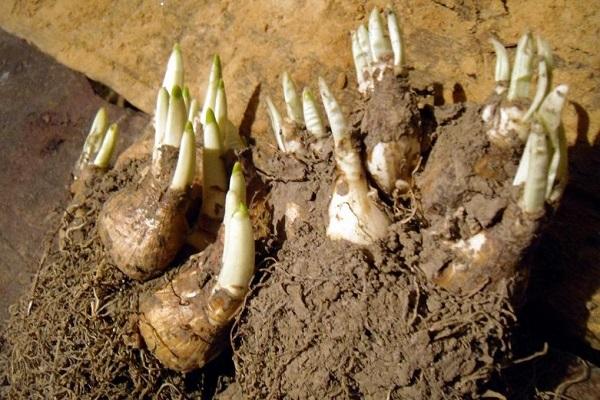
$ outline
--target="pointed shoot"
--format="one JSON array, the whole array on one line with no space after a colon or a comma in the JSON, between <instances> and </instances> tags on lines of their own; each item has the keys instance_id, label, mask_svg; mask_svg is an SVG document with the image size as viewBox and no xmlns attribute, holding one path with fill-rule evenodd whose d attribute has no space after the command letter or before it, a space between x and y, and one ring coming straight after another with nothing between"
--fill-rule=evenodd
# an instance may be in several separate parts
<instances>
[{"instance_id":1,"label":"pointed shoot","mask_svg":"<svg viewBox=\"0 0 600 400\"><path fill-rule=\"evenodd\" d=\"M220 219L223 215L227 181L225 169L222 157L222 149L219 130L212 109L208 109L206 116L206 123L204 128L203 167L202 214L213 219Z\"/></svg>"},{"instance_id":2,"label":"pointed shoot","mask_svg":"<svg viewBox=\"0 0 600 400\"><path fill-rule=\"evenodd\" d=\"M155 136L153 156L153 160L156 156L157 149L161 146L164 139L165 131L167 120L169 105L169 93L163 86L158 92L156 105L154 118Z\"/></svg>"},{"instance_id":3,"label":"pointed shoot","mask_svg":"<svg viewBox=\"0 0 600 400\"><path fill-rule=\"evenodd\" d=\"M358 40L358 36L356 32L352 32L351 35L352 49L352 53L357 76L357 81L359 88L363 87L365 83L365 72L368 70L369 60L366 53L363 50Z\"/></svg>"},{"instance_id":4,"label":"pointed shoot","mask_svg":"<svg viewBox=\"0 0 600 400\"><path fill-rule=\"evenodd\" d=\"M505 47L499 41L494 38L490 38L490 42L493 46L496 54L495 77L495 83L508 83L510 79L510 66L508 54Z\"/></svg>"},{"instance_id":5,"label":"pointed shoot","mask_svg":"<svg viewBox=\"0 0 600 400\"><path fill-rule=\"evenodd\" d=\"M524 188L522 206L525 213L537 213L543 210L546 195L546 191L549 161L549 149L547 137L543 131L543 127L539 124L533 123L532 131L529 135L528 140L531 140L529 159L529 166Z\"/></svg>"},{"instance_id":6,"label":"pointed shoot","mask_svg":"<svg viewBox=\"0 0 600 400\"><path fill-rule=\"evenodd\" d=\"M516 55L507 98L512 101L518 98L526 98L529 94L529 89L533 72L533 61L535 53L533 46L533 41L530 33L528 32L521 37L517 46Z\"/></svg>"},{"instance_id":7,"label":"pointed shoot","mask_svg":"<svg viewBox=\"0 0 600 400\"><path fill-rule=\"evenodd\" d=\"M182 87L184 80L183 60L181 50L179 44L175 44L169 58L162 86L166 88L171 95L174 87L177 86Z\"/></svg>"},{"instance_id":8,"label":"pointed shoot","mask_svg":"<svg viewBox=\"0 0 600 400\"><path fill-rule=\"evenodd\" d=\"M548 66L545 60L541 60L538 67L538 76L536 92L529 108L526 113L523 117L523 121L529 121L534 113L538 109L547 93L549 88L549 75Z\"/></svg>"},{"instance_id":9,"label":"pointed shoot","mask_svg":"<svg viewBox=\"0 0 600 400\"><path fill-rule=\"evenodd\" d=\"M193 98L192 99L189 107L187 121L194 123L195 118L198 116L199 106L197 99Z\"/></svg>"},{"instance_id":10,"label":"pointed shoot","mask_svg":"<svg viewBox=\"0 0 600 400\"><path fill-rule=\"evenodd\" d=\"M549 133L554 146L557 141L553 137L552 133L557 131L561 123L561 116L562 110L566 101L566 97L569 89L568 85L563 84L558 86L548 94L541 105L538 113L543 124Z\"/></svg>"},{"instance_id":11,"label":"pointed shoot","mask_svg":"<svg viewBox=\"0 0 600 400\"><path fill-rule=\"evenodd\" d=\"M357 30L357 36L358 42L363 52L366 54L369 64L373 61L373 55L369 38L369 32L365 26L361 24Z\"/></svg>"},{"instance_id":12,"label":"pointed shoot","mask_svg":"<svg viewBox=\"0 0 600 400\"><path fill-rule=\"evenodd\" d=\"M240 202L246 204L246 184L243 172L241 165L238 160L233 166L230 179L229 190L235 192L238 196Z\"/></svg>"},{"instance_id":13,"label":"pointed shoot","mask_svg":"<svg viewBox=\"0 0 600 400\"><path fill-rule=\"evenodd\" d=\"M279 149L285 153L286 149L282 134L282 125L283 123L282 118L279 112L273 103L270 97L267 97L266 100L267 105L267 109L271 122L272 129Z\"/></svg>"},{"instance_id":14,"label":"pointed shoot","mask_svg":"<svg viewBox=\"0 0 600 400\"><path fill-rule=\"evenodd\" d=\"M180 146L178 159L176 167L170 187L171 190L183 191L193 182L196 166L195 136L192 124L188 122L185 127Z\"/></svg>"},{"instance_id":15,"label":"pointed shoot","mask_svg":"<svg viewBox=\"0 0 600 400\"><path fill-rule=\"evenodd\" d=\"M219 79L217 86L215 105L215 116L216 120L220 127L222 127L223 121L227 119L228 115L227 114L227 102L225 89L223 80Z\"/></svg>"},{"instance_id":16,"label":"pointed shoot","mask_svg":"<svg viewBox=\"0 0 600 400\"><path fill-rule=\"evenodd\" d=\"M217 282L217 286L230 292L231 295L236 298L241 298L247 293L249 285L254 273L255 261L255 252L254 235L248 211L245 205L240 203L236 211L231 217L226 229L226 245L223 251L223 264Z\"/></svg>"},{"instance_id":17,"label":"pointed shoot","mask_svg":"<svg viewBox=\"0 0 600 400\"><path fill-rule=\"evenodd\" d=\"M327 137L327 133L323 124L322 119L318 110L316 102L314 97L312 93L308 88L304 88L302 97L303 103L303 113L305 118L306 126L307 131L319 139Z\"/></svg>"},{"instance_id":18,"label":"pointed shoot","mask_svg":"<svg viewBox=\"0 0 600 400\"><path fill-rule=\"evenodd\" d=\"M531 151L531 147L533 142L528 138L521 158L518 167L515 177L513 181L513 186L518 186L522 184L526 181L529 169L530 157Z\"/></svg>"},{"instance_id":19,"label":"pointed shoot","mask_svg":"<svg viewBox=\"0 0 600 400\"><path fill-rule=\"evenodd\" d=\"M349 136L349 132L344 115L338 103L331 92L323 78L319 77L318 81L320 92L325 110L330 124L336 147L342 139Z\"/></svg>"},{"instance_id":20,"label":"pointed shoot","mask_svg":"<svg viewBox=\"0 0 600 400\"><path fill-rule=\"evenodd\" d=\"M204 125L206 122L206 115L209 109L215 110L215 108L217 89L219 80L222 79L221 64L219 56L215 54L213 58L207 89L201 115L201 121Z\"/></svg>"},{"instance_id":21,"label":"pointed shoot","mask_svg":"<svg viewBox=\"0 0 600 400\"><path fill-rule=\"evenodd\" d=\"M106 132L108 124L108 118L106 109L102 106L97 112L85 142L83 148L78 165L80 169L89 162L93 154L97 152L102 142Z\"/></svg>"},{"instance_id":22,"label":"pointed shoot","mask_svg":"<svg viewBox=\"0 0 600 400\"><path fill-rule=\"evenodd\" d=\"M184 86L182 92L182 96L184 103L186 111L187 114L189 111L190 104L191 100L191 97L190 92L188 86Z\"/></svg>"},{"instance_id":23,"label":"pointed shoot","mask_svg":"<svg viewBox=\"0 0 600 400\"><path fill-rule=\"evenodd\" d=\"M180 87L176 86L173 89L171 97L169 102L169 106L163 142L164 145L169 145L178 148L181 141L181 139L187 119L187 115Z\"/></svg>"},{"instance_id":24,"label":"pointed shoot","mask_svg":"<svg viewBox=\"0 0 600 400\"><path fill-rule=\"evenodd\" d=\"M115 148L118 137L118 126L115 122L109 127L103 140L99 151L94 161L94 165L100 168L107 168Z\"/></svg>"},{"instance_id":25,"label":"pointed shoot","mask_svg":"<svg viewBox=\"0 0 600 400\"><path fill-rule=\"evenodd\" d=\"M369 40L372 53L372 61L377 62L386 61L393 58L393 53L389 37L388 36L385 31L381 15L378 9L374 8L369 17Z\"/></svg>"},{"instance_id":26,"label":"pointed shoot","mask_svg":"<svg viewBox=\"0 0 600 400\"><path fill-rule=\"evenodd\" d=\"M548 69L549 87L552 83L552 71L554 68L554 60L552 50L550 44L544 39L539 36L536 37L537 51L538 54L544 61L545 59Z\"/></svg>"},{"instance_id":27,"label":"pointed shoot","mask_svg":"<svg viewBox=\"0 0 600 400\"><path fill-rule=\"evenodd\" d=\"M551 160L548 175L546 198L551 200L560 195L566 184L568 171L567 146L566 138L564 132L561 122L561 113L565 103L568 90L568 85L559 85L546 96L537 114L540 121L548 133L554 152ZM558 186L555 191L554 186L556 181L558 181Z\"/></svg>"},{"instance_id":28,"label":"pointed shoot","mask_svg":"<svg viewBox=\"0 0 600 400\"><path fill-rule=\"evenodd\" d=\"M284 72L282 78L282 82L284 97L286 105L287 113L288 117L297 124L301 126L304 125L304 120L302 106L300 98L297 92L296 86L291 78L287 72Z\"/></svg>"},{"instance_id":29,"label":"pointed shoot","mask_svg":"<svg viewBox=\"0 0 600 400\"><path fill-rule=\"evenodd\" d=\"M404 46L401 32L396 14L391 10L387 10L387 16L388 28L390 37L391 45L394 57L394 66L399 68L403 67L405 58L404 53Z\"/></svg>"},{"instance_id":30,"label":"pointed shoot","mask_svg":"<svg viewBox=\"0 0 600 400\"><path fill-rule=\"evenodd\" d=\"M228 229L229 222L232 216L238 208L240 204L246 204L246 185L241 166L239 161L235 163L231 173L230 184L225 200L225 208L223 220L223 223L225 227L224 248L227 248L229 228ZM223 263L226 263L225 258L227 254L225 251L223 254Z\"/></svg>"}]
</instances>

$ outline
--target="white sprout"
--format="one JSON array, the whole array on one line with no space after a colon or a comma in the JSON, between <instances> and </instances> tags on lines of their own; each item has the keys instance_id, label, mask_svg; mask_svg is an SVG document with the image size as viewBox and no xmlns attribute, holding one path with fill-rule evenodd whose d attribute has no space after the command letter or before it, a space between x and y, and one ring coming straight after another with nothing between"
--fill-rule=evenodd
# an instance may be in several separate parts
<instances>
[{"instance_id":1,"label":"white sprout","mask_svg":"<svg viewBox=\"0 0 600 400\"><path fill-rule=\"evenodd\" d=\"M304 120L301 100L297 92L296 87L293 81L287 72L284 72L282 76L282 82L284 97L286 105L287 113L288 117L295 123L300 126L304 125Z\"/></svg>"},{"instance_id":2,"label":"white sprout","mask_svg":"<svg viewBox=\"0 0 600 400\"><path fill-rule=\"evenodd\" d=\"M166 70L162 86L168 90L171 95L172 91L175 86L182 87L183 85L184 79L183 60L181 50L179 44L175 44L173 48L168 61Z\"/></svg>"},{"instance_id":3,"label":"white sprout","mask_svg":"<svg viewBox=\"0 0 600 400\"><path fill-rule=\"evenodd\" d=\"M93 164L97 167L105 169L107 168L115 148L118 137L118 124L111 124L106 133L103 140L99 150L96 156Z\"/></svg>"},{"instance_id":4,"label":"white sprout","mask_svg":"<svg viewBox=\"0 0 600 400\"><path fill-rule=\"evenodd\" d=\"M172 91L169 103L164 136L163 138L162 145L167 145L178 148L179 146L187 118L187 114L186 112L181 89L179 86L175 86Z\"/></svg>"},{"instance_id":5,"label":"white sprout","mask_svg":"<svg viewBox=\"0 0 600 400\"><path fill-rule=\"evenodd\" d=\"M328 135L323 124L322 119L318 110L316 102L314 97L312 93L308 88L304 88L302 95L302 104L304 117L307 131L319 139L325 138Z\"/></svg>"},{"instance_id":6,"label":"white sprout","mask_svg":"<svg viewBox=\"0 0 600 400\"><path fill-rule=\"evenodd\" d=\"M505 47L497 40L493 38L490 38L490 42L493 46L495 51L496 56L495 73L495 80L497 87L507 85L510 79L510 66L508 54ZM502 91L505 89L503 87Z\"/></svg>"},{"instance_id":7,"label":"white sprout","mask_svg":"<svg viewBox=\"0 0 600 400\"><path fill-rule=\"evenodd\" d=\"M272 128L279 150L283 152L287 152L282 133L282 129L283 121L281 115L273 103L270 97L267 97L266 100L267 105L267 109L270 119Z\"/></svg>"},{"instance_id":8,"label":"white sprout","mask_svg":"<svg viewBox=\"0 0 600 400\"><path fill-rule=\"evenodd\" d=\"M389 36L385 30L384 27L380 12L374 7L369 17L369 41L372 52L372 62L378 63L382 61L386 61L393 58L393 52L390 41Z\"/></svg>"},{"instance_id":9,"label":"white sprout","mask_svg":"<svg viewBox=\"0 0 600 400\"><path fill-rule=\"evenodd\" d=\"M255 269L255 250L254 235L247 207L242 203L240 203L230 219L225 229L225 235L226 239L223 251L223 263L213 292L222 289L226 290L233 298L239 299L244 297L247 291Z\"/></svg>"},{"instance_id":10,"label":"white sprout","mask_svg":"<svg viewBox=\"0 0 600 400\"><path fill-rule=\"evenodd\" d=\"M202 163L203 179L202 204L202 214L213 219L220 220L223 216L227 182L225 168L222 158L222 149L219 130L213 111L209 108L206 115L206 123L204 127L204 142Z\"/></svg>"},{"instance_id":11,"label":"white sprout","mask_svg":"<svg viewBox=\"0 0 600 400\"><path fill-rule=\"evenodd\" d=\"M105 108L101 107L96 114L87 137L84 143L82 152L79 160L77 164L79 169L88 164L93 154L96 154L105 136L108 125L108 116Z\"/></svg>"},{"instance_id":12,"label":"white sprout","mask_svg":"<svg viewBox=\"0 0 600 400\"><path fill-rule=\"evenodd\" d=\"M218 55L214 55L211 67L204 103L201 114L201 120L202 124L206 124L206 121L208 109L214 110L215 106L218 84L219 80L222 79L221 64L220 59Z\"/></svg>"},{"instance_id":13,"label":"white sprout","mask_svg":"<svg viewBox=\"0 0 600 400\"><path fill-rule=\"evenodd\" d=\"M334 138L336 163L341 173L335 184L334 191L329 207L329 222L326 234L333 240L346 240L359 245L365 245L383 237L390 222L386 214L378 208L375 191L369 188L363 169L359 153L352 143L352 139L342 111L339 105L323 79L319 77L319 86L322 99Z\"/></svg>"},{"instance_id":14,"label":"white sprout","mask_svg":"<svg viewBox=\"0 0 600 400\"><path fill-rule=\"evenodd\" d=\"M521 37L518 43L516 53L510 84L507 97L510 101L520 98L527 98L529 94L529 90L533 72L533 62L535 54L531 34L528 32Z\"/></svg>"},{"instance_id":15,"label":"white sprout","mask_svg":"<svg viewBox=\"0 0 600 400\"><path fill-rule=\"evenodd\" d=\"M193 181L195 173L196 164L195 136L192 125L189 121L185 127L180 146L178 159L170 187L171 190L184 191Z\"/></svg>"},{"instance_id":16,"label":"white sprout","mask_svg":"<svg viewBox=\"0 0 600 400\"><path fill-rule=\"evenodd\" d=\"M161 87L158 92L156 105L154 118L155 138L153 152L153 160L157 160L156 159L158 155L158 150L162 144L164 138L168 112L169 106L169 94L165 87Z\"/></svg>"},{"instance_id":17,"label":"white sprout","mask_svg":"<svg viewBox=\"0 0 600 400\"><path fill-rule=\"evenodd\" d=\"M541 124L533 123L532 128L527 140L532 142L529 146L529 164L523 194L522 208L525 213L537 213L542 211L545 203L549 161L549 145L547 137Z\"/></svg>"},{"instance_id":18,"label":"white sprout","mask_svg":"<svg viewBox=\"0 0 600 400\"><path fill-rule=\"evenodd\" d=\"M391 45L393 51L394 59L394 66L398 68L403 66L404 62L404 44L402 39L402 35L396 15L392 10L388 10L387 15L388 28L390 37Z\"/></svg>"}]
</instances>

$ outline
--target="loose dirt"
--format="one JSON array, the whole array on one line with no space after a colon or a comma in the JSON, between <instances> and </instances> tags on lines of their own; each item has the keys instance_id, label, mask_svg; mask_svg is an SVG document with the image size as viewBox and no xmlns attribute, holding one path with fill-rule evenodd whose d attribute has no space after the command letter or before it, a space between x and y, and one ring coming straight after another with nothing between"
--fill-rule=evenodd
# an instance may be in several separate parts
<instances>
[{"instance_id":1,"label":"loose dirt","mask_svg":"<svg viewBox=\"0 0 600 400\"><path fill-rule=\"evenodd\" d=\"M470 398L479 394L498 362L510 355L510 331L515 322L508 290L487 291L476 290L464 295L455 295L431 283L420 270L429 261L423 235L431 223L419 202L399 200L387 206L395 221L384 240L369 247L361 248L348 243L329 240L325 233L327 214L335 167L331 152L309 161L287 155L279 158L259 157L270 161L261 171L280 170L289 172L282 174L265 173L271 180L271 201L276 224L285 226L285 241L261 282L252 294L239 320L233 339L238 382L248 398L404 398L419 399ZM393 117L410 110L412 125L403 131L421 132L421 117L415 94L402 78L398 83L390 81L384 84L391 89L358 105L353 115L356 138L360 138L365 127L378 131L380 138L392 139L398 126ZM422 124L427 127L439 125L434 137L445 137L452 128L463 133L465 146L478 148L477 136L485 136L476 105L448 106L439 111L440 121L430 120ZM442 140L438 152L452 161L455 146ZM468 189L464 182L459 181L460 189ZM436 115L423 110L423 115ZM373 101L378 107L368 107Z\"/></svg>"},{"instance_id":2,"label":"loose dirt","mask_svg":"<svg viewBox=\"0 0 600 400\"><path fill-rule=\"evenodd\" d=\"M31 297L25 297L11 308L12 316L1 338L0 365L0 398L95 398L99 397L119 399L150 396L154 398L170 399L185 396L199 396L206 392L205 387L215 387L215 382L206 384L205 374L182 375L165 369L141 344L136 328L139 296L143 293L166 282L171 274L142 285L130 280L110 263L99 239L96 222L101 207L111 194L135 184L140 178L140 172L148 164L147 160L131 162L91 181L86 190L84 202L70 205L62 218L59 235L48 251Z\"/></svg>"}]
</instances>

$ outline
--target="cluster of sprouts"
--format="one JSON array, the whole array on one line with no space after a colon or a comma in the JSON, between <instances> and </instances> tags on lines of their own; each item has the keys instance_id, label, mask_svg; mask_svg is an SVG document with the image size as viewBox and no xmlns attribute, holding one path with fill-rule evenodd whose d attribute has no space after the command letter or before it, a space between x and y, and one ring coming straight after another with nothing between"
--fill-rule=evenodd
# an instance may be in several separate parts
<instances>
[{"instance_id":1,"label":"cluster of sprouts","mask_svg":"<svg viewBox=\"0 0 600 400\"><path fill-rule=\"evenodd\" d=\"M488 125L487 133L491 142L501 147L519 147L525 142L523 154L513 184L516 186L523 185L522 208L526 213L535 214L543 210L546 201L555 202L562 193L567 180L567 143L561 119L561 113L565 103L569 86L563 84L551 89L552 84L553 58L550 46L544 39L536 36L535 43L531 33L526 33L520 39L517 46L513 68L511 72L507 51L501 43L494 39L491 40L497 56L495 74L496 90L499 100L487 105L483 111L482 118ZM534 69L537 61L537 87L532 99L529 99Z\"/></svg>"},{"instance_id":2,"label":"cluster of sprouts","mask_svg":"<svg viewBox=\"0 0 600 400\"><path fill-rule=\"evenodd\" d=\"M172 179L171 188L184 188L192 184L196 165L194 131L203 130L202 164L202 203L201 214L214 220L221 220L224 227L224 246L221 271L214 290L224 289L237 299L244 296L254 272L254 244L253 233L246 203L246 186L240 162L236 162L232 169L228 186L224 156L227 152L241 149L244 145L237 128L229 119L227 109L227 102L219 55L213 57L203 108L199 111L197 99L191 97L187 85L182 88L184 79L182 54L179 46L175 45L169 59L162 87L158 93L155 117L155 144L153 152L153 165L155 165L155 154L160 154L160 146L177 144L176 135L180 135L179 159ZM180 131L182 124L186 124L182 136Z\"/></svg>"},{"instance_id":3,"label":"cluster of sprouts","mask_svg":"<svg viewBox=\"0 0 600 400\"><path fill-rule=\"evenodd\" d=\"M102 107L98 110L94 119L88 135L84 143L82 152L76 166L76 170L80 170L90 166L102 169L108 168L109 163L115 148L118 137L118 126L115 122L109 126L106 108Z\"/></svg>"},{"instance_id":4,"label":"cluster of sprouts","mask_svg":"<svg viewBox=\"0 0 600 400\"><path fill-rule=\"evenodd\" d=\"M400 175L398 165L404 163L404 157L396 157L399 148L420 152L420 145L408 145L394 141L377 144L369 156L366 168L343 111L322 77L318 81L319 90L333 138L335 158L339 173L334 188L329 208L329 221L326 234L333 240L346 240L359 245L366 245L384 237L391 221L382 208L377 191L368 183L367 170L379 186L391 191ZM396 15L391 11L387 11L387 22L389 33L385 30L381 13L375 8L370 15L368 29L363 25L351 34L353 55L356 68L359 91L364 94L375 89L375 80L381 80L385 72L395 73L401 69L404 61L403 44ZM316 139L312 151L317 150L328 135L310 89L304 88L301 100L297 93L296 87L288 73L283 73L283 91L288 117L283 118L271 99L267 98L267 108L275 138L281 152L293 154L309 151L301 139L299 130L304 129Z\"/></svg>"},{"instance_id":5,"label":"cluster of sprouts","mask_svg":"<svg viewBox=\"0 0 600 400\"><path fill-rule=\"evenodd\" d=\"M218 227L223 220L227 242L223 256L224 271L221 286L239 295L244 281L246 289L254 267L254 242L246 204L245 183L240 165L236 162L231 174L231 186L228 191L227 167L224 160L225 153L241 149L244 145L235 126L227 115L227 103L219 56L213 58L204 104L201 110L184 82L183 59L179 45L175 45L170 55L162 85L158 91L154 119L155 137L151 152L150 174L139 188L132 188L115 193L106 203L99 218L100 235L114 263L131 278L145 280L163 271L185 242L190 232L185 217L187 205L192 199L190 187L201 179L196 176L198 157L202 163L202 208L193 231L200 231L208 218ZM90 167L106 170L115 147L118 131L116 123L108 126L106 109L101 108L96 115L76 167L78 171ZM169 184L165 187L161 183L166 173ZM243 278L234 279L238 270ZM198 153L195 146L204 144ZM196 137L201 130L203 138ZM172 166L174 155L178 158Z\"/></svg>"},{"instance_id":6,"label":"cluster of sprouts","mask_svg":"<svg viewBox=\"0 0 600 400\"><path fill-rule=\"evenodd\" d=\"M368 28L361 24L356 31L351 33L352 53L357 75L358 89L360 93L365 94L375 89L374 80L381 80L385 71L391 69L400 72L404 64L404 46L398 21L394 12L390 9L386 10L386 16L388 31L385 30L382 16L378 9L374 8L369 17Z\"/></svg>"},{"instance_id":7,"label":"cluster of sprouts","mask_svg":"<svg viewBox=\"0 0 600 400\"><path fill-rule=\"evenodd\" d=\"M536 52L531 34L527 33L519 40L512 73L506 50L497 40L491 39L497 55L495 77L498 100L486 106L482 116L487 125L487 133L492 143L502 147L513 146L525 143L525 149L513 185L524 185L521 207L526 213L537 213L542 210L546 201L556 200L562 192L567 179L566 141L560 117L568 88L563 84L550 91L553 65L552 54L548 43L540 37L536 39ZM377 192L370 185L367 177L371 177L380 190L389 195L393 189L406 183L400 173L400 165L405 165L407 160L419 158L420 137L404 137L386 142L379 142L369 149L363 160L341 109L323 79L319 77L319 89L333 137L336 163L340 173L335 185L329 208L328 236L334 240L342 239L361 245L367 244L384 236L390 221L381 207ZM352 49L359 91L364 94L377 95L377 82L382 80L386 73L398 74L402 72L405 56L401 31L395 13L386 10L387 32L381 12L375 7L369 17L368 28L361 24L351 35ZM283 74L283 91L287 114L283 119L270 97L266 99L268 113L279 150L289 154L300 154L312 150L303 143L300 133L303 128L315 138L316 148L328 135L314 99L307 87L299 97L294 83L287 72ZM531 101L529 95L534 65L537 61L538 70L537 89Z\"/></svg>"}]
</instances>

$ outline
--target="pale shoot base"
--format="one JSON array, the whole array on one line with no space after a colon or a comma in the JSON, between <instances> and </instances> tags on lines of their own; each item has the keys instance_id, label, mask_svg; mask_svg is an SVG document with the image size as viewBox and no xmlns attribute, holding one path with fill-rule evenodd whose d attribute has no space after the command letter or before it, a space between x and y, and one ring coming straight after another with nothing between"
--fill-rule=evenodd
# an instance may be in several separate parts
<instances>
[{"instance_id":1,"label":"pale shoot base","mask_svg":"<svg viewBox=\"0 0 600 400\"><path fill-rule=\"evenodd\" d=\"M108 129L101 146L97 154L93 164L97 167L105 170L108 166L116 145L118 138L118 125L113 122Z\"/></svg>"},{"instance_id":2,"label":"pale shoot base","mask_svg":"<svg viewBox=\"0 0 600 400\"><path fill-rule=\"evenodd\" d=\"M329 223L327 229L327 236L333 240L345 240L358 245L368 245L384 237L387 233L387 229L390 223L388 216L378 208L378 200L376 190L369 191L366 181L356 181L351 183L341 176L336 182L329 208Z\"/></svg>"},{"instance_id":3,"label":"pale shoot base","mask_svg":"<svg viewBox=\"0 0 600 400\"><path fill-rule=\"evenodd\" d=\"M196 163L195 135L191 123L188 122L182 137L177 164L170 187L171 190L184 191L191 185L194 179Z\"/></svg>"},{"instance_id":4,"label":"pale shoot base","mask_svg":"<svg viewBox=\"0 0 600 400\"><path fill-rule=\"evenodd\" d=\"M76 166L76 169L81 169L89 163L93 155L97 153L102 143L108 127L108 116L105 108L101 107L96 114L88 135L84 144L82 152Z\"/></svg>"}]
</instances>

